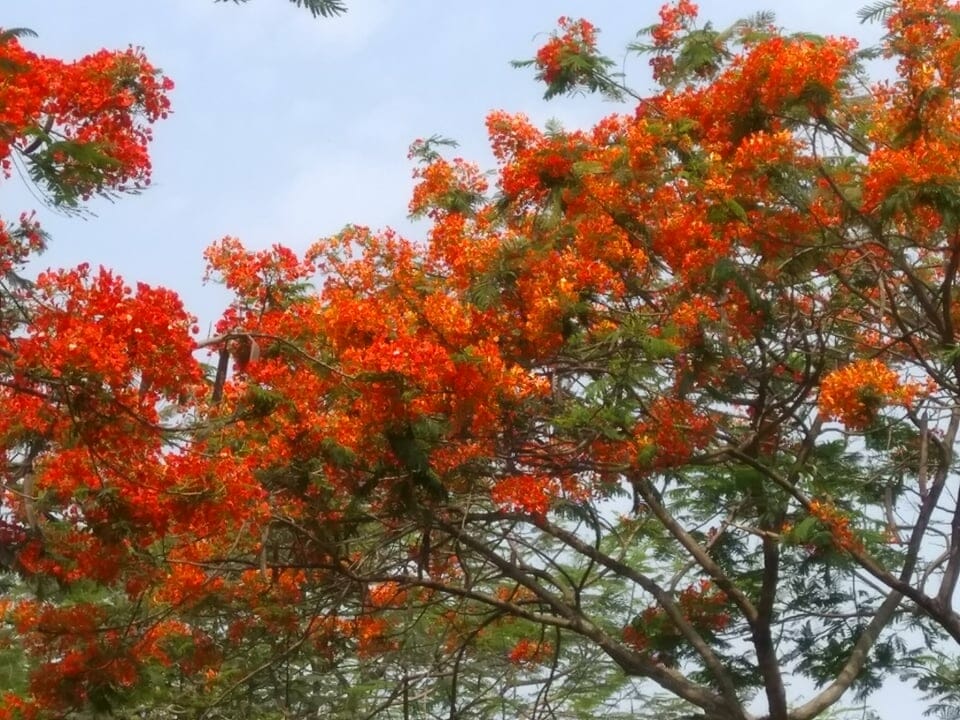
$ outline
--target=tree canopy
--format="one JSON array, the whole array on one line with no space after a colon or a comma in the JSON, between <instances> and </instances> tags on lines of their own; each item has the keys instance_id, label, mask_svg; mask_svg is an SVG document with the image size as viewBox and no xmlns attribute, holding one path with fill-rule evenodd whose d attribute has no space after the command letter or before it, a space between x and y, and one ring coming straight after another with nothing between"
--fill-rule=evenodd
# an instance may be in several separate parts
<instances>
[{"instance_id":1,"label":"tree canopy","mask_svg":"<svg viewBox=\"0 0 960 720\"><path fill-rule=\"evenodd\" d=\"M813 720L871 693L893 676L908 680L931 713L950 718L960 702L960 505L955 453L960 422L960 296L960 2L892 0L862 11L887 30L879 48L860 48L853 39L785 31L764 13L720 29L700 20L695 4L681 0L664 6L630 50L649 56L657 88L637 93L598 49L597 30L588 20L565 18L529 62L547 97L598 91L623 105L589 129L538 128L522 115L494 110L486 121L497 166L493 174L449 153L451 142L437 136L412 143L417 184L409 208L425 232L417 241L357 224L298 253L281 245L254 251L228 236L205 251L210 275L234 294L212 337L203 339L175 294L83 266L21 279L21 265L43 242L29 215L1 235L7 281L0 288L0 439L6 455L0 541L7 591L0 599L1 718L124 717L378 718L587 717ZM137 52L96 54L71 64L30 54L10 31L0 45L0 161L23 164L53 202L74 206L92 194L142 188L149 180L149 124L164 116L169 83ZM865 65L878 57L892 76L873 81Z\"/></svg>"}]
</instances>

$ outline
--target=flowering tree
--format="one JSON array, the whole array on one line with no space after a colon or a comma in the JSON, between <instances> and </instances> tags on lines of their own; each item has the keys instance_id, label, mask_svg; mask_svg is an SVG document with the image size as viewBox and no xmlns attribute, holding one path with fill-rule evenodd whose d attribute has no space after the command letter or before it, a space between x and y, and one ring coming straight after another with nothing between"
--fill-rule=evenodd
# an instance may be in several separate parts
<instances>
[{"instance_id":1,"label":"flowering tree","mask_svg":"<svg viewBox=\"0 0 960 720\"><path fill-rule=\"evenodd\" d=\"M239 298L220 326L246 360L256 339L260 357L243 365L232 393L267 393L275 405L255 430L273 446L267 462L313 463L300 488L269 491L322 502L275 521L329 561L329 568L361 586L389 582L454 604L495 623L507 617L542 628L516 646L512 656L547 672L565 668L564 642L588 640L628 675L645 678L712 717L748 717L749 698L758 693L770 717L816 717L851 689L866 694L890 671L894 657L937 665L920 683L932 692L952 692L956 635L953 506L945 505L956 431L952 395L953 221L950 158L955 8L911 1L873 8L889 29L881 52L898 61L896 81L871 85L862 74L862 53L850 39L784 35L764 15L722 32L697 25L692 4L666 6L645 47L663 90L587 131L539 131L521 117L494 112L487 121L500 168L492 198L483 175L463 160L444 160L430 142L413 148L424 161L410 211L431 221L427 247L357 228L312 248L302 260L275 254L273 272L231 240L213 248L209 259ZM584 89L631 97L596 50L590 23L566 19L532 63L551 96ZM613 575L633 589L616 611L595 587ZM822 690L803 699L789 697L783 674L807 674ZM377 548L398 547L390 565L361 551L375 536ZM320 294L297 294L314 269L326 279ZM893 628L927 631L914 648ZM338 543L323 541L333 523Z\"/></svg>"},{"instance_id":2,"label":"flowering tree","mask_svg":"<svg viewBox=\"0 0 960 720\"><path fill-rule=\"evenodd\" d=\"M846 697L865 696L893 674L910 678L944 716L960 701L960 618L954 603L960 571L960 521L954 453L960 427L957 274L960 264L959 5L941 0L895 0L865 10L888 30L879 50L860 50L851 39L785 33L764 14L721 31L699 22L694 4L668 4L634 49L649 54L658 89L641 97L613 74L588 21L566 19L529 64L552 96L594 90L629 103L588 130L538 129L522 116L494 111L487 123L498 167L494 182L464 159L443 157L437 138L413 144L418 183L409 210L426 224L425 243L353 226L299 254L280 246L256 252L227 237L206 251L209 268L236 296L210 339L196 344L175 297L145 287L133 293L107 273L51 273L29 289L28 319L7 334L1 434L8 453L5 548L30 591L3 601L9 642L26 649L30 663L0 717L54 717L122 707L146 717L285 717L324 714L347 717L598 716L797 720L822 717ZM892 81L870 82L862 62L879 54L896 66ZM218 366L205 373L191 355L197 347L213 351ZM806 691L790 687L796 675L810 679Z\"/></svg>"},{"instance_id":3,"label":"flowering tree","mask_svg":"<svg viewBox=\"0 0 960 720\"><path fill-rule=\"evenodd\" d=\"M7 624L2 632L0 687L6 692L20 688L25 669L19 643L9 643L10 634L33 627L7 612L24 608L16 598L31 586L9 582L12 570L37 582L33 590L42 595L49 584L84 578L95 583L110 577L117 555L99 555L83 535L97 532L96 512L82 511L84 494L98 491L68 458L103 452L102 463L117 452L140 456L139 442L155 442L146 425L155 420L158 400L176 384L174 395L184 390L186 376L178 366L157 385L141 381L152 378L166 356L193 364L188 317L172 292L140 286L134 292L108 271L93 272L89 267L47 272L33 281L24 278L22 264L45 247L46 237L32 214L22 214L18 221L0 220L0 403L4 417L0 431L4 452L0 517L0 603ZM171 84L138 50L100 51L70 63L30 52L20 43L32 31L7 30L0 33L0 168L6 181L15 171L33 182L35 193L52 205L75 213L89 197L140 191L150 183L150 125L168 114ZM71 536L84 547L85 564L68 568L40 556L40 548L71 542ZM92 619L80 606L71 605L61 610L70 630L78 630ZM0 713L15 712L20 703L14 698ZM101 523L122 519L101 511ZM39 503L43 494L61 501ZM202 378L195 366L193 380Z\"/></svg>"}]
</instances>

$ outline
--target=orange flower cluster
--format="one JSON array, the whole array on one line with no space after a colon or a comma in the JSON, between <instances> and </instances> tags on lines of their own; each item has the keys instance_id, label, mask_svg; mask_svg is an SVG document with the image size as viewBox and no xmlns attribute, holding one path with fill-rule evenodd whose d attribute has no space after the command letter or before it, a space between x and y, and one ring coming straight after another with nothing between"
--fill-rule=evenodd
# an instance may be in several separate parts
<instances>
[{"instance_id":1,"label":"orange flower cluster","mask_svg":"<svg viewBox=\"0 0 960 720\"><path fill-rule=\"evenodd\" d=\"M659 11L660 22L652 26L649 30L654 47L658 52L650 60L654 80L663 81L670 76L675 66L675 61L671 52L678 43L682 31L691 29L699 11L698 6L688 0L679 0L676 2L664 4Z\"/></svg>"},{"instance_id":2,"label":"orange flower cluster","mask_svg":"<svg viewBox=\"0 0 960 720\"><path fill-rule=\"evenodd\" d=\"M670 46L677 34L697 17L699 10L698 6L688 0L679 0L675 2L664 4L659 11L660 22L651 28L651 36L656 47L663 48Z\"/></svg>"},{"instance_id":3,"label":"orange flower cluster","mask_svg":"<svg viewBox=\"0 0 960 720\"><path fill-rule=\"evenodd\" d=\"M33 317L28 336L17 343L19 369L25 373L47 372L48 376L68 379L80 373L95 378L117 393L141 391L131 388L140 376L149 376L149 382L142 388L153 398L177 399L186 387L198 386L202 379L201 367L191 358L195 345L191 336L196 319L184 311L181 299L172 291L139 283L133 290L121 278L102 268L95 273L85 264L75 269L43 273L37 278L37 295L44 309Z\"/></svg>"},{"instance_id":4,"label":"orange flower cluster","mask_svg":"<svg viewBox=\"0 0 960 720\"><path fill-rule=\"evenodd\" d=\"M838 420L852 429L862 429L867 427L875 420L880 409L885 405L891 404L910 405L919 391L919 385L902 381L896 372L879 360L858 360L832 372L823 378L820 390L819 407L825 417Z\"/></svg>"},{"instance_id":5,"label":"orange flower cluster","mask_svg":"<svg viewBox=\"0 0 960 720\"><path fill-rule=\"evenodd\" d=\"M142 660L133 653L131 648L123 643L120 632L101 627L105 617L103 609L94 604L77 604L60 607L32 600L19 600L6 611L26 650L43 660L30 674L29 685L32 703L21 703L9 696L0 708L0 718L21 718L39 716L39 707L51 713L84 704L92 694L107 688L128 688L137 681Z\"/></svg>"},{"instance_id":6,"label":"orange flower cluster","mask_svg":"<svg viewBox=\"0 0 960 720\"><path fill-rule=\"evenodd\" d=\"M555 479L548 476L535 474L520 474L506 477L497 481L491 490L491 500L499 507L536 516L542 516L546 514L557 497L559 484Z\"/></svg>"},{"instance_id":7,"label":"orange flower cluster","mask_svg":"<svg viewBox=\"0 0 960 720\"><path fill-rule=\"evenodd\" d=\"M268 302L278 302L316 272L310 260L300 260L293 251L280 245L275 245L266 250L248 252L237 238L227 236L204 250L204 257L207 263L206 281L215 276L222 284L242 298L221 320L216 332L227 332L251 317L259 316Z\"/></svg>"},{"instance_id":8,"label":"orange flower cluster","mask_svg":"<svg viewBox=\"0 0 960 720\"><path fill-rule=\"evenodd\" d=\"M677 604L684 618L698 631L712 634L723 631L730 624L729 602L725 593L715 587L711 580L703 579L697 583L681 590L676 599ZM654 605L647 608L628 625L623 630L624 641L636 649L642 651L655 651L668 649L664 646L681 641L681 633L660 605Z\"/></svg>"},{"instance_id":9,"label":"orange flower cluster","mask_svg":"<svg viewBox=\"0 0 960 720\"><path fill-rule=\"evenodd\" d=\"M858 551L863 549L862 543L850 527L850 519L833 505L816 500L811 500L809 507L810 514L817 518L830 533L834 546L847 551Z\"/></svg>"},{"instance_id":10,"label":"orange flower cluster","mask_svg":"<svg viewBox=\"0 0 960 720\"><path fill-rule=\"evenodd\" d=\"M638 460L642 468L665 468L683 464L691 458L695 451L702 449L708 445L715 431L715 426L712 420L700 412L689 403L675 398L663 397L656 400L649 409L648 418L636 427L635 436L638 449Z\"/></svg>"},{"instance_id":11,"label":"orange flower cluster","mask_svg":"<svg viewBox=\"0 0 960 720\"><path fill-rule=\"evenodd\" d=\"M44 235L39 224L32 213L23 213L16 224L11 224L0 219L0 273L6 273L23 264L30 256L38 253L45 248Z\"/></svg>"},{"instance_id":12,"label":"orange flower cluster","mask_svg":"<svg viewBox=\"0 0 960 720\"><path fill-rule=\"evenodd\" d=\"M560 33L554 32L548 42L537 52L535 62L539 72L538 78L550 85L560 82L573 84L577 81L578 71L573 61L578 57L592 54L596 48L596 28L585 19L573 19L561 16L558 21Z\"/></svg>"},{"instance_id":13,"label":"orange flower cluster","mask_svg":"<svg viewBox=\"0 0 960 720\"><path fill-rule=\"evenodd\" d=\"M11 155L29 150L32 157L41 157L52 165L58 182L66 183L73 193L83 198L105 190L137 189L149 183L151 165L146 147L151 139L150 124L168 114L170 105L167 95L174 85L148 62L141 51L133 49L117 52L103 50L70 63L27 52L15 38L0 43L0 60L4 68L0 92L0 166L8 176L11 170ZM98 163L94 172L73 150L74 144L91 148L102 154L104 162Z\"/></svg>"},{"instance_id":14,"label":"orange flower cluster","mask_svg":"<svg viewBox=\"0 0 960 720\"><path fill-rule=\"evenodd\" d=\"M353 643L360 657L370 657L396 649L398 645L397 640L389 635L393 628L388 619L374 614L366 614L351 618L324 614L312 618L308 623L306 632L315 648L327 657L334 657L345 642Z\"/></svg>"},{"instance_id":15,"label":"orange flower cluster","mask_svg":"<svg viewBox=\"0 0 960 720\"><path fill-rule=\"evenodd\" d=\"M414 175L419 181L414 189L412 198L409 204L409 210L412 216L426 215L434 219L438 219L451 212L469 212L473 201L484 198L488 183L476 164L466 162L461 158L455 158L449 161L440 158L415 170Z\"/></svg>"},{"instance_id":16,"label":"orange flower cluster","mask_svg":"<svg viewBox=\"0 0 960 720\"><path fill-rule=\"evenodd\" d=\"M753 134L778 133L783 127L783 116L795 115L802 110L814 116L822 116L839 95L846 78L855 66L856 43L848 38L828 38L822 41L776 36L758 43L746 54L738 58L706 87L686 91L678 97L678 102L686 104L689 112L699 118L700 131L704 140L724 156ZM754 128L746 124L745 117L754 118Z\"/></svg>"},{"instance_id":17,"label":"orange flower cluster","mask_svg":"<svg viewBox=\"0 0 960 720\"><path fill-rule=\"evenodd\" d=\"M539 642L523 638L515 644L508 654L508 658L510 662L516 665L529 666L541 665L547 662L553 654L553 647L551 643L546 641Z\"/></svg>"},{"instance_id":18,"label":"orange flower cluster","mask_svg":"<svg viewBox=\"0 0 960 720\"><path fill-rule=\"evenodd\" d=\"M407 591L394 582L386 582L373 585L368 588L368 601L371 607L380 609L385 608L394 608L402 606L406 602L407 596Z\"/></svg>"},{"instance_id":19,"label":"orange flower cluster","mask_svg":"<svg viewBox=\"0 0 960 720\"><path fill-rule=\"evenodd\" d=\"M886 20L888 31L884 44L885 56L897 58L897 80L879 84L874 91L876 102L869 108L871 149L864 181L864 206L872 212L890 215L905 226L904 232L925 238L953 213L937 203L916 202L926 189L955 187L960 179L956 158L955 130L957 126L956 88L960 80L960 47L956 40L954 17L960 7L957 3L938 0L904 0L895 4ZM898 197L910 203L895 202Z\"/></svg>"},{"instance_id":20,"label":"orange flower cluster","mask_svg":"<svg viewBox=\"0 0 960 720\"><path fill-rule=\"evenodd\" d=\"M357 651L361 657L371 657L398 648L398 640L391 633L392 627L387 618L370 615L365 615L356 619L350 628L347 636L355 640L357 644Z\"/></svg>"}]
</instances>

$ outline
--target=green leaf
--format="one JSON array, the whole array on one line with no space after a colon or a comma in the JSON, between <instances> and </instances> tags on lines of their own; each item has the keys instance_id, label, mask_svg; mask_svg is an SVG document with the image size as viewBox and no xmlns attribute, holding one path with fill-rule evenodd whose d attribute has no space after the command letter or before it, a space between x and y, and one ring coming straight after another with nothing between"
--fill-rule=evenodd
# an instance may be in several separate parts
<instances>
[{"instance_id":1,"label":"green leaf","mask_svg":"<svg viewBox=\"0 0 960 720\"><path fill-rule=\"evenodd\" d=\"M7 28L0 31L0 44L7 42L13 39L19 39L25 37L37 38L38 34L30 28L22 27L16 27L12 28Z\"/></svg>"},{"instance_id":2,"label":"green leaf","mask_svg":"<svg viewBox=\"0 0 960 720\"><path fill-rule=\"evenodd\" d=\"M814 517L806 517L794 526L790 533L791 538L800 543L806 543L811 541L820 532L820 523L818 519Z\"/></svg>"},{"instance_id":3,"label":"green leaf","mask_svg":"<svg viewBox=\"0 0 960 720\"><path fill-rule=\"evenodd\" d=\"M868 4L857 11L857 16L861 23L874 22L883 22L896 9L897 3L890 0L881 0Z\"/></svg>"},{"instance_id":4,"label":"green leaf","mask_svg":"<svg viewBox=\"0 0 960 720\"><path fill-rule=\"evenodd\" d=\"M587 175L592 175L601 174L606 171L606 167L603 163L596 161L579 161L573 163L572 170L575 177L583 177Z\"/></svg>"},{"instance_id":5,"label":"green leaf","mask_svg":"<svg viewBox=\"0 0 960 720\"><path fill-rule=\"evenodd\" d=\"M736 218L743 222L747 222L749 218L745 209L735 199L726 199L724 204L727 210Z\"/></svg>"},{"instance_id":6,"label":"green leaf","mask_svg":"<svg viewBox=\"0 0 960 720\"><path fill-rule=\"evenodd\" d=\"M290 0L299 8L304 8L308 9L313 17L332 17L341 15L347 12L346 4L341 0ZM248 2L248 0L232 0L236 4ZM215 0L215 2L226 2L226 0Z\"/></svg>"}]
</instances>

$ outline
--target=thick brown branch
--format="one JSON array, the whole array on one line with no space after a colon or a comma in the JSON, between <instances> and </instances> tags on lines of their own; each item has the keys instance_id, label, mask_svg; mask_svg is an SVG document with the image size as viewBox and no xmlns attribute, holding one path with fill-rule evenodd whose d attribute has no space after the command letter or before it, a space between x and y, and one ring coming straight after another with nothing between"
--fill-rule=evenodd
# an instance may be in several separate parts
<instances>
[{"instance_id":1,"label":"thick brown branch","mask_svg":"<svg viewBox=\"0 0 960 720\"><path fill-rule=\"evenodd\" d=\"M751 625L757 620L758 611L751 601L730 579L718 564L711 558L709 554L668 512L647 483L642 479L637 479L634 484L644 501L660 522L696 561L713 580L716 584L737 606Z\"/></svg>"}]
</instances>

